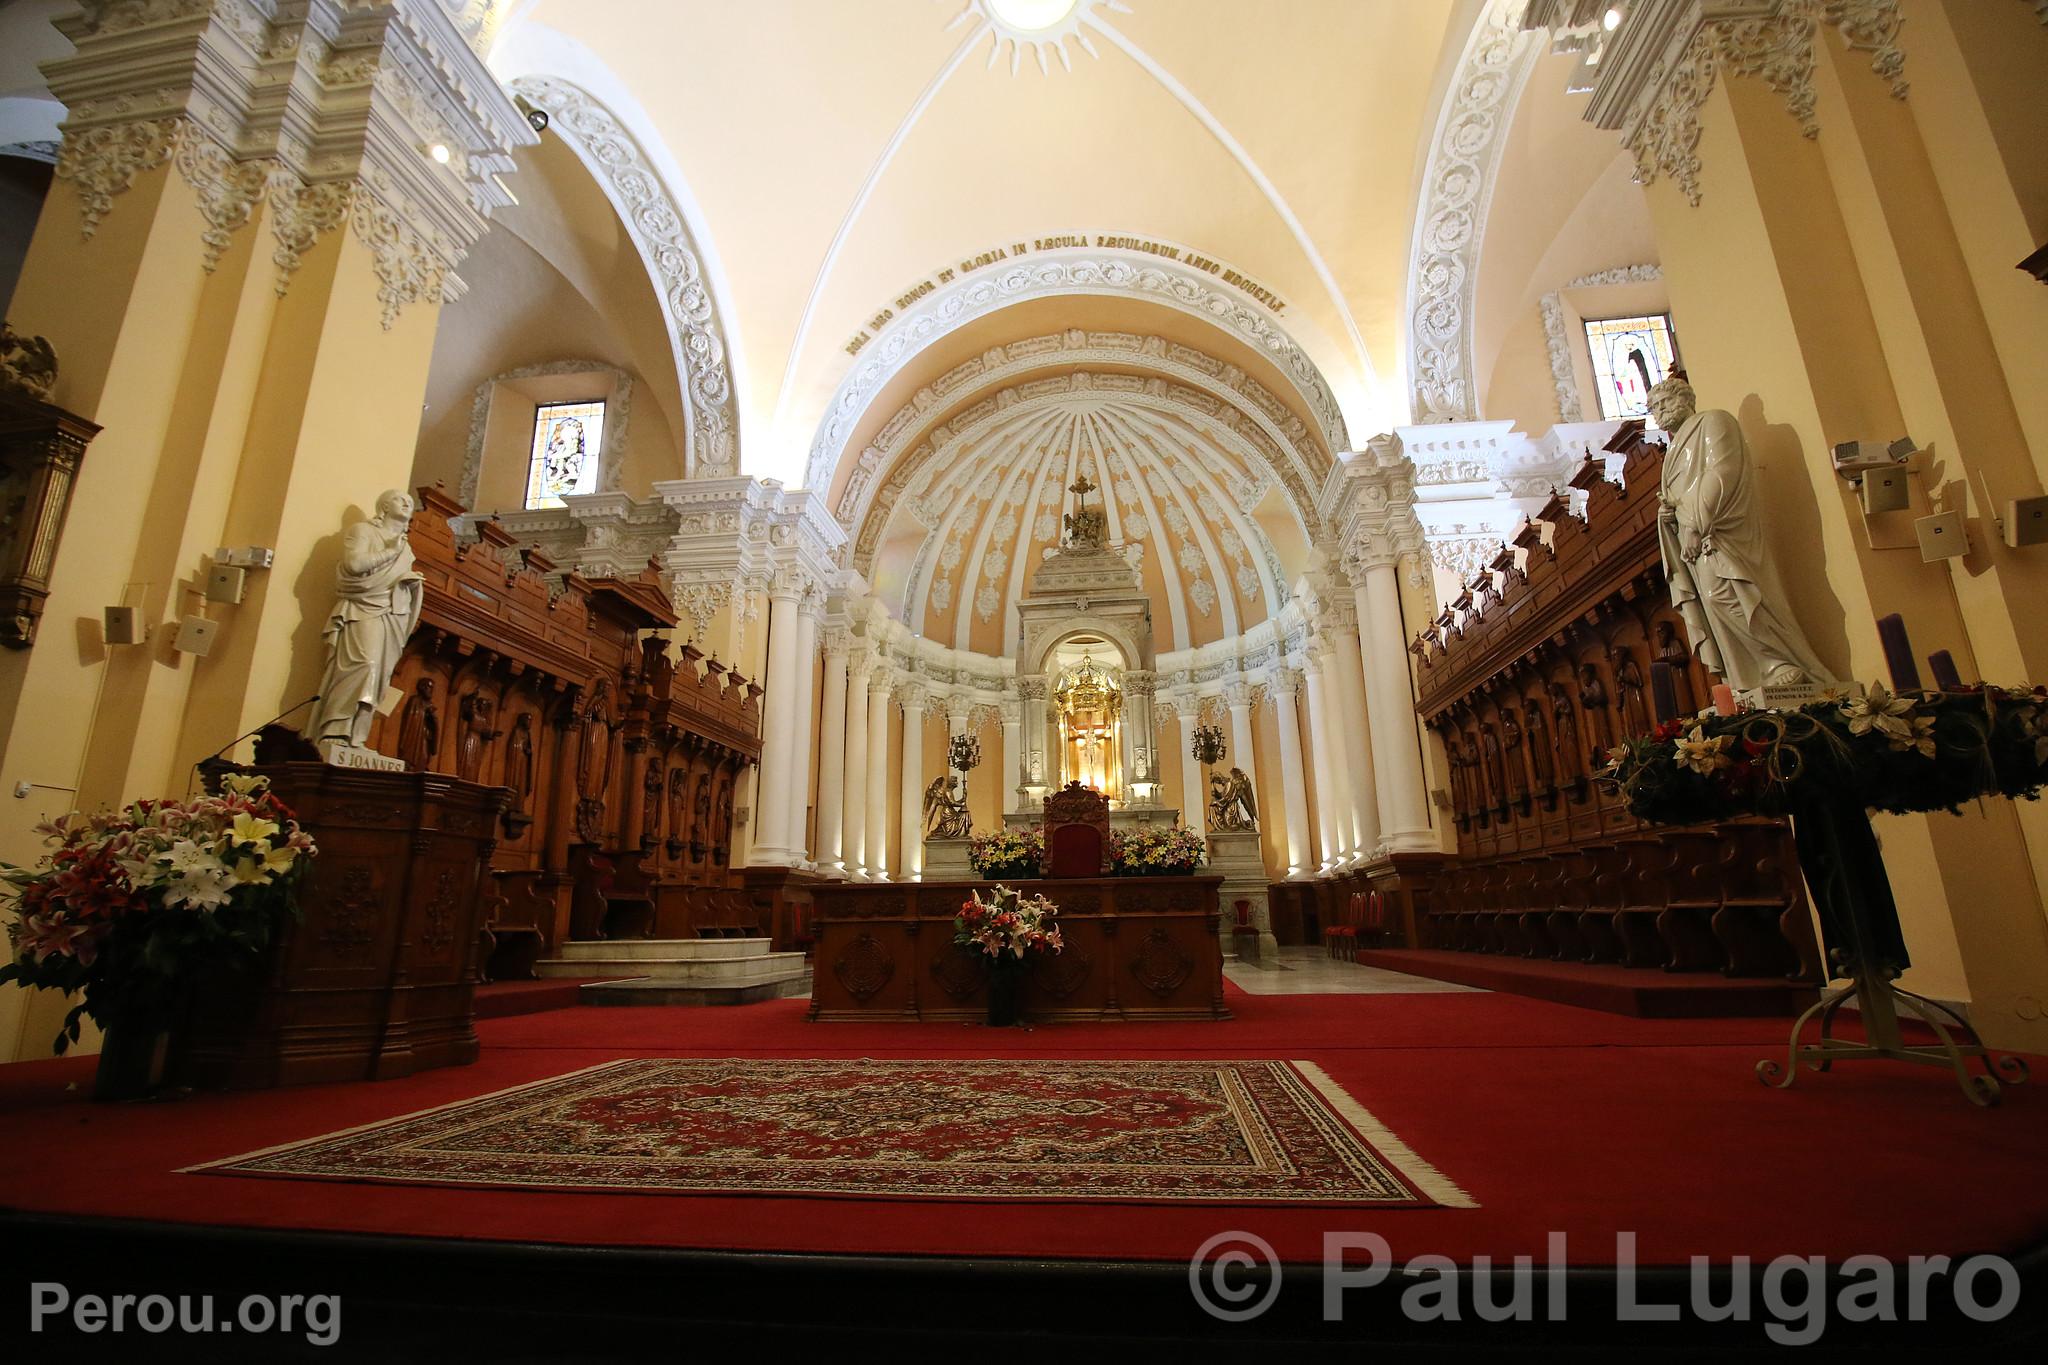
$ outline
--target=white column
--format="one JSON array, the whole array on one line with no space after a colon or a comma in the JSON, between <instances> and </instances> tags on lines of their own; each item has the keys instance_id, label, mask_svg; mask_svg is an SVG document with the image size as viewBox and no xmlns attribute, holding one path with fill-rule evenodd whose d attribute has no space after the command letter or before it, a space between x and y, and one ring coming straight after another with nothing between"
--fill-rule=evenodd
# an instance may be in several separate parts
<instances>
[{"instance_id":1,"label":"white column","mask_svg":"<svg viewBox=\"0 0 2048 1365\"><path fill-rule=\"evenodd\" d=\"M842 787L840 861L849 876L859 881L868 875L865 850L869 754L869 676L872 660L863 651L849 658L846 693L843 708L845 728Z\"/></svg>"},{"instance_id":2,"label":"white column","mask_svg":"<svg viewBox=\"0 0 2048 1365\"><path fill-rule=\"evenodd\" d=\"M1201 722L1199 704L1194 698L1184 698L1176 703L1179 724L1181 769L1182 773L1181 813L1182 823L1199 835L1206 835L1206 795L1203 782L1202 766L1192 753L1194 732Z\"/></svg>"},{"instance_id":3,"label":"white column","mask_svg":"<svg viewBox=\"0 0 2048 1365\"><path fill-rule=\"evenodd\" d=\"M1342 861L1342 842L1339 833L1340 812L1344 805L1343 773L1344 757L1334 735L1326 685L1320 660L1311 655L1305 663L1314 777L1316 792L1316 827L1320 848L1319 869L1328 872Z\"/></svg>"},{"instance_id":4,"label":"white column","mask_svg":"<svg viewBox=\"0 0 2048 1365\"><path fill-rule=\"evenodd\" d=\"M1333 634L1333 646L1336 662L1337 697L1341 697L1349 768L1347 776L1353 826L1353 845L1356 863L1373 859L1380 843L1379 809L1372 757L1358 633L1348 628Z\"/></svg>"},{"instance_id":5,"label":"white column","mask_svg":"<svg viewBox=\"0 0 2048 1365\"><path fill-rule=\"evenodd\" d=\"M1395 563L1388 559L1366 563L1357 596L1361 626L1361 650L1376 777L1379 783L1382 834L1389 846L1397 850L1428 851L1436 846L1428 823L1426 798L1402 620Z\"/></svg>"},{"instance_id":6,"label":"white column","mask_svg":"<svg viewBox=\"0 0 2048 1365\"><path fill-rule=\"evenodd\" d=\"M866 785L866 806L862 855L869 879L879 881L889 880L887 813L888 809L887 776L888 769L887 752L890 717L891 687L887 669L878 657L868 686L868 705Z\"/></svg>"},{"instance_id":7,"label":"white column","mask_svg":"<svg viewBox=\"0 0 2048 1365\"><path fill-rule=\"evenodd\" d=\"M999 760L999 809L1006 813L1022 809L1018 793L1022 785L1021 781L1011 781L1021 777L1022 751L1022 702L1013 699L1001 703L1001 752Z\"/></svg>"},{"instance_id":8,"label":"white column","mask_svg":"<svg viewBox=\"0 0 2048 1365\"><path fill-rule=\"evenodd\" d=\"M1286 836L1289 866L1287 880L1306 880L1314 871L1303 770L1298 710L1296 698L1300 685L1299 675L1283 670L1276 674L1268 689L1274 705L1278 730L1283 781Z\"/></svg>"},{"instance_id":9,"label":"white column","mask_svg":"<svg viewBox=\"0 0 2048 1365\"><path fill-rule=\"evenodd\" d=\"M795 749L799 743L796 728L799 586L792 578L778 577L770 590L769 636L763 711L763 750L755 792L754 840L749 852L749 865L789 865L796 860L790 847L788 790Z\"/></svg>"},{"instance_id":10,"label":"white column","mask_svg":"<svg viewBox=\"0 0 2048 1365\"><path fill-rule=\"evenodd\" d=\"M842 815L844 801L848 634L842 629L834 628L826 630L823 643L822 706L818 747L820 769L819 778L815 860L822 871L844 873L846 865L843 854Z\"/></svg>"},{"instance_id":11,"label":"white column","mask_svg":"<svg viewBox=\"0 0 2048 1365\"><path fill-rule=\"evenodd\" d=\"M794 733L788 777L787 797L789 814L787 842L793 865L801 865L809 859L809 833L807 815L810 793L811 762L816 738L811 724L815 708L817 680L814 665L817 649L819 602L809 598L799 608L797 619L795 674L796 703L792 723Z\"/></svg>"},{"instance_id":12,"label":"white column","mask_svg":"<svg viewBox=\"0 0 2048 1365\"><path fill-rule=\"evenodd\" d=\"M903 687L899 694L903 710L901 749L899 850L897 860L897 879L904 881L917 880L921 873L922 857L923 731L925 688L914 684Z\"/></svg>"},{"instance_id":13,"label":"white column","mask_svg":"<svg viewBox=\"0 0 2048 1365\"><path fill-rule=\"evenodd\" d=\"M1225 685L1224 696L1230 715L1232 732L1228 750L1222 764L1226 769L1233 766L1241 769L1249 776L1256 777L1256 772L1250 709L1250 689L1248 684L1238 682Z\"/></svg>"}]
</instances>

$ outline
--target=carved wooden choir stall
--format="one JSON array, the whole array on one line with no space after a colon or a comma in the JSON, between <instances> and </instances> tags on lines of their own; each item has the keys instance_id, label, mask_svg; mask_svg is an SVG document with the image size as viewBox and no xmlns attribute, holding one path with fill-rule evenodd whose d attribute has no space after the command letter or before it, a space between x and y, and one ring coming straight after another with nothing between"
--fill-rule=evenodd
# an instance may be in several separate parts
<instances>
[{"instance_id":1,"label":"carved wooden choir stall","mask_svg":"<svg viewBox=\"0 0 2048 1365\"><path fill-rule=\"evenodd\" d=\"M1791 835L1780 820L1747 820L1683 829L1652 828L1635 821L1597 779L1608 745L1654 728L1653 665L1669 665L1678 715L1690 715L1710 705L1710 677L1690 652L1661 571L1656 529L1662 451L1637 422L1626 425L1607 448L1624 458L1618 483L1607 478L1603 460L1590 458L1570 481L1586 498L1584 518L1571 513L1568 496L1556 494L1534 521L1418 640L1420 712L1444 744L1459 857L1435 876L1413 946L1810 982L1820 979L1817 953Z\"/></svg>"},{"instance_id":2,"label":"carved wooden choir stall","mask_svg":"<svg viewBox=\"0 0 2048 1365\"><path fill-rule=\"evenodd\" d=\"M665 591L652 569L632 579L588 579L565 572L491 520L477 523L475 541L459 543L449 523L464 510L437 488L425 488L410 536L426 591L423 615L392 682L404 699L376 724L370 743L414 767L510 789L492 865L480 961L485 979L532 975L532 964L570 939L640 936L684 938L752 931L760 918L731 867L734 800L739 780L760 753L760 688L686 643L672 662L662 636L677 624Z\"/></svg>"}]
</instances>

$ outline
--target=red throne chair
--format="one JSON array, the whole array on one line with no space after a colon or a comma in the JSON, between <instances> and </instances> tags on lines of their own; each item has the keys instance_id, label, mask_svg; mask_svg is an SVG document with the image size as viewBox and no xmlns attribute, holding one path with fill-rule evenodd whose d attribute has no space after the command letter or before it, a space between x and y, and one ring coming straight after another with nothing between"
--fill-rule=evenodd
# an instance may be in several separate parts
<instances>
[{"instance_id":1,"label":"red throne chair","mask_svg":"<svg viewBox=\"0 0 2048 1365\"><path fill-rule=\"evenodd\" d=\"M1072 781L1065 788L1045 798L1043 824L1046 854L1043 875L1048 878L1091 878L1109 875L1109 806L1105 795Z\"/></svg>"}]
</instances>

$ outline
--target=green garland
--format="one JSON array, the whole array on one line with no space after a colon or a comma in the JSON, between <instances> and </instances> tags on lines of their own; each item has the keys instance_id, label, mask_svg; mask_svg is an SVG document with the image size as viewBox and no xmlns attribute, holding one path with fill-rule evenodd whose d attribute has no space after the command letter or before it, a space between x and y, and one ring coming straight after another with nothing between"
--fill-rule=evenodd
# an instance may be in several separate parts
<instances>
[{"instance_id":1,"label":"green garland","mask_svg":"<svg viewBox=\"0 0 2048 1365\"><path fill-rule=\"evenodd\" d=\"M1819 796L1851 795L1860 805L1892 813L1950 810L1990 794L2034 800L2048 783L2048 689L1981 688L1892 694L1875 683L1863 697L1841 696L1790 710L1745 711L1725 716L1710 713L1666 722L1649 736L1630 739L1610 750L1601 778L1620 793L1632 815L1655 824L1690 824L1757 814L1780 816Z\"/></svg>"}]
</instances>

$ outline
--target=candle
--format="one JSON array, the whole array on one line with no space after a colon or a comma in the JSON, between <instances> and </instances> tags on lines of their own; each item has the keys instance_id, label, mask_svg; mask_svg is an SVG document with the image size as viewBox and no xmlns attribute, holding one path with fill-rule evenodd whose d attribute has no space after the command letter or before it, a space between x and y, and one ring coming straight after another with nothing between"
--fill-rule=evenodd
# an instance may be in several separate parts
<instances>
[{"instance_id":1,"label":"candle","mask_svg":"<svg viewBox=\"0 0 2048 1365\"><path fill-rule=\"evenodd\" d=\"M1950 652L1946 650L1940 650L1929 656L1928 662L1936 687L1944 691L1960 690L1963 684Z\"/></svg>"},{"instance_id":2,"label":"candle","mask_svg":"<svg viewBox=\"0 0 2048 1365\"><path fill-rule=\"evenodd\" d=\"M1714 713L1720 716L1730 716L1736 713L1736 702L1732 687L1725 683L1717 683L1712 688L1712 698Z\"/></svg>"},{"instance_id":3,"label":"candle","mask_svg":"<svg viewBox=\"0 0 2048 1365\"><path fill-rule=\"evenodd\" d=\"M1921 683L1902 615L1892 613L1879 619L1877 623L1889 673L1895 690L1900 691L1919 690Z\"/></svg>"},{"instance_id":4,"label":"candle","mask_svg":"<svg viewBox=\"0 0 2048 1365\"><path fill-rule=\"evenodd\" d=\"M1671 665L1663 661L1655 661L1651 663L1650 680L1655 719L1660 724L1676 718L1678 714L1674 673Z\"/></svg>"}]
</instances>

